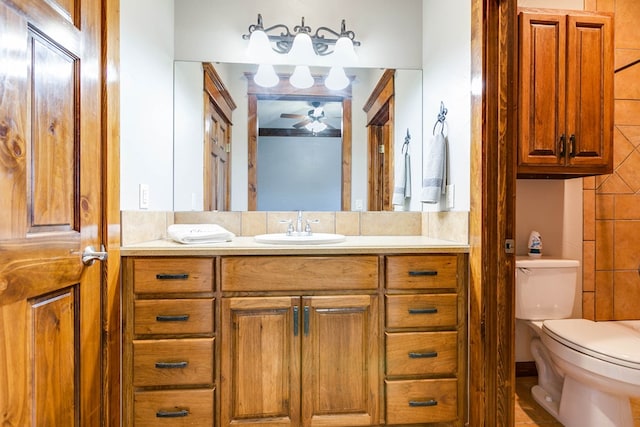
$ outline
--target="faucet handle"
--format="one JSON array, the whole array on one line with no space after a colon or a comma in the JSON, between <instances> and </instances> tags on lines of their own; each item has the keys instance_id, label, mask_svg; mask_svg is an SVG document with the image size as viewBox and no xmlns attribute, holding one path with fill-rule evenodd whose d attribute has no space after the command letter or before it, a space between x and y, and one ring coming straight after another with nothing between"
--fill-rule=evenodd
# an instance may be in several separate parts
<instances>
[{"instance_id":1,"label":"faucet handle","mask_svg":"<svg viewBox=\"0 0 640 427\"><path fill-rule=\"evenodd\" d=\"M284 224L288 224L286 234L287 236L291 236L292 235L294 231L294 227L291 219L283 219L285 220L280 220L279 223Z\"/></svg>"},{"instance_id":2,"label":"faucet handle","mask_svg":"<svg viewBox=\"0 0 640 427\"><path fill-rule=\"evenodd\" d=\"M314 220L309 219L306 219L306 223L305 230L304 230L307 234L308 235L312 235L311 224L316 224L320 222L318 219L312 219Z\"/></svg>"}]
</instances>

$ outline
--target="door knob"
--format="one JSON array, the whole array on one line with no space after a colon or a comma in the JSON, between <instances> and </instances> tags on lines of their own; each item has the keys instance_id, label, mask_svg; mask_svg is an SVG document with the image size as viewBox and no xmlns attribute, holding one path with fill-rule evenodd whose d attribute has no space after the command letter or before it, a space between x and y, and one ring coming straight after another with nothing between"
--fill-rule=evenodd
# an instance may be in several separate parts
<instances>
[{"instance_id":1,"label":"door knob","mask_svg":"<svg viewBox=\"0 0 640 427\"><path fill-rule=\"evenodd\" d=\"M108 253L104 249L104 245L101 245L101 251L96 251L93 246L87 246L84 250L82 257L82 261L84 265L89 266L93 265L96 260L103 261L107 259Z\"/></svg>"}]
</instances>

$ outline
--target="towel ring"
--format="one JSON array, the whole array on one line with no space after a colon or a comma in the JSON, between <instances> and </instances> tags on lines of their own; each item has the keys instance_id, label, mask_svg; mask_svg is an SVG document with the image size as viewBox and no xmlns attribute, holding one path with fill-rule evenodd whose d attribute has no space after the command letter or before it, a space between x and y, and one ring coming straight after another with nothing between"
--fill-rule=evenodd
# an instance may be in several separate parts
<instances>
[{"instance_id":1,"label":"towel ring","mask_svg":"<svg viewBox=\"0 0 640 427\"><path fill-rule=\"evenodd\" d=\"M439 113L437 117L437 120L434 125L433 132L431 132L435 135L436 134L436 130L439 124L441 125L441 129L440 131L444 136L444 132L446 117L448 110L444 105L444 104L441 100Z\"/></svg>"},{"instance_id":2,"label":"towel ring","mask_svg":"<svg viewBox=\"0 0 640 427\"><path fill-rule=\"evenodd\" d=\"M411 138L409 131L409 129L407 129L407 134L404 140L404 142L401 148L401 153L404 154L408 153L409 147L410 142Z\"/></svg>"}]
</instances>

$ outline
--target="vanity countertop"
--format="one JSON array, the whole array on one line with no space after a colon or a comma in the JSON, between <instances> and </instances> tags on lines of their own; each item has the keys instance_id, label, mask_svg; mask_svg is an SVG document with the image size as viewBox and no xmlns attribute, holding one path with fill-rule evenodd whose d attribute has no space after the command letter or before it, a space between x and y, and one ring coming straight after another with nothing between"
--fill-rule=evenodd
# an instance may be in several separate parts
<instances>
[{"instance_id":1,"label":"vanity countertop","mask_svg":"<svg viewBox=\"0 0 640 427\"><path fill-rule=\"evenodd\" d=\"M252 255L311 255L334 254L381 254L404 253L469 253L469 245L445 240L435 239L423 236L347 236L345 241L339 243L303 245L266 244L256 242L253 237L236 237L231 241L227 242L197 245L193 244L181 244L168 239L164 240L155 240L128 245L121 248L121 256L179 256Z\"/></svg>"}]
</instances>

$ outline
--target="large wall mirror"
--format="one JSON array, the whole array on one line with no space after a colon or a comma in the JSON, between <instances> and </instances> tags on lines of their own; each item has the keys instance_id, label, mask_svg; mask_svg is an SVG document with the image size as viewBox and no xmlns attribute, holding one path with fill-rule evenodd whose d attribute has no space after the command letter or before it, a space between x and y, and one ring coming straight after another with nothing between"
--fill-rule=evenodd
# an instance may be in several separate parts
<instances>
[{"instance_id":1,"label":"large wall mirror","mask_svg":"<svg viewBox=\"0 0 640 427\"><path fill-rule=\"evenodd\" d=\"M229 210L307 210L326 211L367 209L367 194L369 177L367 115L363 109L384 73L385 69L367 68L346 70L353 82L347 89L336 92L323 90L322 69L314 70L317 82L311 89L297 90L290 87L286 78L288 69L280 69L281 81L277 87L269 89L259 88L251 78L257 67L251 64L212 63L234 104L228 134L230 147ZM203 147L208 125L204 120L206 104L203 100L203 63L192 61L175 61L174 73L174 210L197 210L208 209L205 178L206 151ZM422 127L422 70L395 70L394 134L391 138L393 151L400 150L408 130L416 144L412 147L414 181L417 188L421 179ZM310 128L315 115L326 128L318 132ZM393 153L388 153L389 162L394 158ZM403 210L412 210L408 204Z\"/></svg>"}]
</instances>

